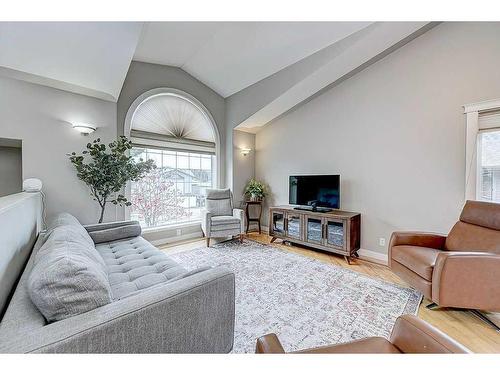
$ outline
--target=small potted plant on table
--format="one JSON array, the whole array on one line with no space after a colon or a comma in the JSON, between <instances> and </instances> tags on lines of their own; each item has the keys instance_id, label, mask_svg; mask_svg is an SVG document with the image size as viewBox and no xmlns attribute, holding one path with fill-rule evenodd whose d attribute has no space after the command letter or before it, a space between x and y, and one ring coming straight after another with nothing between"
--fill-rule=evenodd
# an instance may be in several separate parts
<instances>
[{"instance_id":1,"label":"small potted plant on table","mask_svg":"<svg viewBox=\"0 0 500 375\"><path fill-rule=\"evenodd\" d=\"M248 183L245 189L244 193L248 200L254 202L258 202L263 200L267 194L267 190L266 187L263 183L252 178Z\"/></svg>"}]
</instances>

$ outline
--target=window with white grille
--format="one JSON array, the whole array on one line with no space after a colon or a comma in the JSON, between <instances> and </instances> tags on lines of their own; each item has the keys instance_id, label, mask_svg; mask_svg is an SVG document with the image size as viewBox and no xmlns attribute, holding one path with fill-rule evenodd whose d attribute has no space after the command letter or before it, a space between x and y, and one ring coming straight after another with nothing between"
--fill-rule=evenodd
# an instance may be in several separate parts
<instances>
[{"instance_id":1,"label":"window with white grille","mask_svg":"<svg viewBox=\"0 0 500 375\"><path fill-rule=\"evenodd\" d=\"M187 152L179 152L175 150L156 149L141 147L135 147L130 151L136 159L151 160L155 161L156 168L142 179L131 184L131 200L132 204L130 215L132 220L138 220L144 228L152 228L175 224L180 224L200 221L200 213L205 204L206 189L215 187L214 170L215 155Z\"/></svg>"},{"instance_id":2,"label":"window with white grille","mask_svg":"<svg viewBox=\"0 0 500 375\"><path fill-rule=\"evenodd\" d=\"M500 129L490 130L481 130L478 135L478 150L477 187L476 192L478 200L496 202L500 203Z\"/></svg>"},{"instance_id":3,"label":"window with white grille","mask_svg":"<svg viewBox=\"0 0 500 375\"><path fill-rule=\"evenodd\" d=\"M132 204L129 209L130 219L140 221L142 228L157 228L172 225L187 224L200 221L200 213L205 204L206 189L217 187L217 146L218 138L216 126L206 108L199 102L188 94L172 89L158 89L144 94L137 106L131 106L130 135L133 146L130 154L138 160L153 160L156 168L139 181L133 181L129 186L130 200Z\"/></svg>"}]
</instances>

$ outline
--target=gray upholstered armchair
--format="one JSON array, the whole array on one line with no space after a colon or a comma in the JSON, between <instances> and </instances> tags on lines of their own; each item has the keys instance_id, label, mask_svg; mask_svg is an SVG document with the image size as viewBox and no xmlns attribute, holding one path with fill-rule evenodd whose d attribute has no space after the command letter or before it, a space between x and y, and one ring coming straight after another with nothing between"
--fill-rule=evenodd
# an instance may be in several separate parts
<instances>
[{"instance_id":1,"label":"gray upholstered armchair","mask_svg":"<svg viewBox=\"0 0 500 375\"><path fill-rule=\"evenodd\" d=\"M225 237L239 235L240 241L243 242L244 224L244 215L243 210L233 208L232 195L230 189L207 189L206 204L201 214L201 221L202 229L207 241L207 247L210 247L210 238Z\"/></svg>"}]
</instances>

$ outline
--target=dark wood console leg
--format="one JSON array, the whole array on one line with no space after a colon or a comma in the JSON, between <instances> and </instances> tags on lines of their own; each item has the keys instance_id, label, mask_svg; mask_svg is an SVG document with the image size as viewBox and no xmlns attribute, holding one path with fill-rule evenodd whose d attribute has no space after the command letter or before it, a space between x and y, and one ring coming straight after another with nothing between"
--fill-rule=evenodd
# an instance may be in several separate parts
<instances>
[{"instance_id":1,"label":"dark wood console leg","mask_svg":"<svg viewBox=\"0 0 500 375\"><path fill-rule=\"evenodd\" d=\"M357 258L359 258L359 255L357 251L356 251L352 254Z\"/></svg>"},{"instance_id":2,"label":"dark wood console leg","mask_svg":"<svg viewBox=\"0 0 500 375\"><path fill-rule=\"evenodd\" d=\"M276 237L272 237L272 240L271 238L270 243L272 243L278 238Z\"/></svg>"}]
</instances>

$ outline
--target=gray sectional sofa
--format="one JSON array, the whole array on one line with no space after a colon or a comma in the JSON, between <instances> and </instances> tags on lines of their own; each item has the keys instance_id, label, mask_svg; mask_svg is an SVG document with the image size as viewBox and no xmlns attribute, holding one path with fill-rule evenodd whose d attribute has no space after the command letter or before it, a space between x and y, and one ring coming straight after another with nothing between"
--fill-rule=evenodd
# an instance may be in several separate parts
<instances>
[{"instance_id":1,"label":"gray sectional sofa","mask_svg":"<svg viewBox=\"0 0 500 375\"><path fill-rule=\"evenodd\" d=\"M234 274L219 267L187 271L140 236L140 228L137 222L121 222L84 226L68 213L58 216L46 233L40 235L0 322L0 353L52 352L87 353L227 353L232 349L234 330Z\"/></svg>"}]
</instances>

